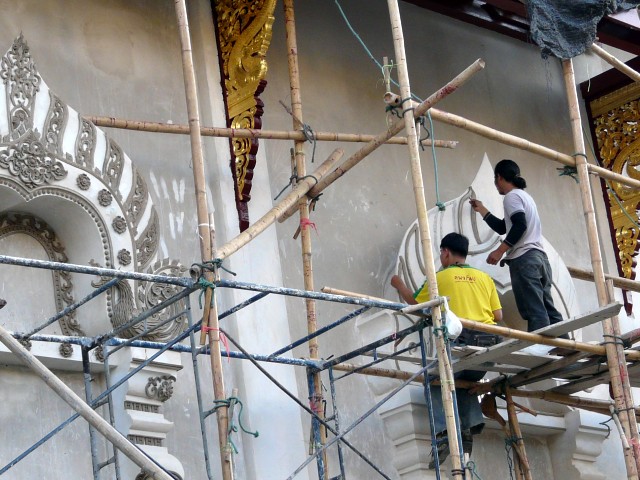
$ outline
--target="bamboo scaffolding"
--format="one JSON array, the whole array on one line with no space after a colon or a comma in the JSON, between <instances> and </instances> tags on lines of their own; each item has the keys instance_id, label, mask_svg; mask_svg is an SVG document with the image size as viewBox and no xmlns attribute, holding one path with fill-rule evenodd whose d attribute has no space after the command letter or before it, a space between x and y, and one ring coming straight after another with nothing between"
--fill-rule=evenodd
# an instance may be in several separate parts
<instances>
[{"instance_id":1,"label":"bamboo scaffolding","mask_svg":"<svg viewBox=\"0 0 640 480\"><path fill-rule=\"evenodd\" d=\"M7 330L0 326L0 341L22 362L45 382L53 391L118 449L136 464L142 468L143 472L155 480L173 480L172 476L168 474L145 454L128 440L88 405L68 386L16 340L11 335Z\"/></svg>"},{"instance_id":2,"label":"bamboo scaffolding","mask_svg":"<svg viewBox=\"0 0 640 480\"><path fill-rule=\"evenodd\" d=\"M604 273L605 280L613 280L613 286L619 288L630 291L640 292L640 282L637 281L615 276ZM579 268L567 266L568 271L572 277L582 280L591 281L593 282L595 278L593 272Z\"/></svg>"},{"instance_id":3,"label":"bamboo scaffolding","mask_svg":"<svg viewBox=\"0 0 640 480\"><path fill-rule=\"evenodd\" d=\"M575 350L603 356L606 354L606 346L590 344L573 340L552 337L518 330L502 326L485 324L478 322L462 319L460 320L464 328L477 331L494 334L514 339L523 340L528 342ZM640 351L632 350L626 350L625 353L627 360L640 360Z\"/></svg>"},{"instance_id":4,"label":"bamboo scaffolding","mask_svg":"<svg viewBox=\"0 0 640 480\"><path fill-rule=\"evenodd\" d=\"M538 390L521 390L512 388L511 393L513 397L534 398L600 413L609 416L609 408L614 402L607 400L601 400L553 392ZM354 364L342 363L332 366L333 370L358 374L406 381L413 375L406 371L373 367L362 367ZM474 392L480 394L488 392L502 393L502 387L500 383L492 382L474 382L456 379L455 383L457 388L473 389ZM424 383L424 375L414 378L414 383ZM640 407L632 407L636 416L640 421ZM433 379L431 385L440 385L439 379Z\"/></svg>"},{"instance_id":5,"label":"bamboo scaffolding","mask_svg":"<svg viewBox=\"0 0 640 480\"><path fill-rule=\"evenodd\" d=\"M401 96L409 102L403 113L410 157L414 196L418 217L418 224L430 298L434 299L439 297L432 248L420 160L416 129L415 120L420 113L412 109L410 104L411 94L402 27L399 8L397 0L388 0L388 6L392 31ZM458 422L454 411L455 387L453 375L444 337L436 334L435 339L440 377L445 383L441 389L452 464L452 478L461 480L464 476L461 454L458 442ZM437 305L432 308L432 317L434 330L442 327L441 307Z\"/></svg>"},{"instance_id":6,"label":"bamboo scaffolding","mask_svg":"<svg viewBox=\"0 0 640 480\"><path fill-rule=\"evenodd\" d=\"M610 330L612 337L607 337L615 344L617 364L613 367L619 370L619 374L623 398L624 410L617 412L623 428L627 426L624 432L627 437L632 440L631 443L634 457L636 461L636 471L640 471L640 445L637 441L639 437L638 427L635 412L632 416L631 411L635 406L632 393L626 360L624 354L620 332L619 319L617 315L610 319ZM608 297L614 298L613 280L607 280L606 285Z\"/></svg>"},{"instance_id":7,"label":"bamboo scaffolding","mask_svg":"<svg viewBox=\"0 0 640 480\"><path fill-rule=\"evenodd\" d=\"M294 130L301 130L303 126L303 113L300 87L297 40L293 0L284 0L283 3L288 65L291 99L292 122ZM310 221L310 209L306 198L302 197L298 200L298 207L300 223L304 289L310 291L314 291L314 282L312 256L312 247ZM319 371L313 374L313 391L311 400L312 410L316 412L320 419L324 420L322 380ZM304 147L305 140L295 140L294 145L296 170L298 177L306 177L306 168ZM317 316L315 300L308 298L305 301L307 321L307 333L310 335L315 333L317 329ZM322 461L318 464L319 476L328 480L329 474L327 453L325 448L322 452ZM319 352L318 339L315 337L308 340L309 357L314 360L319 358ZM319 426L319 435L320 449L326 444L327 432L323 424Z\"/></svg>"},{"instance_id":8,"label":"bamboo scaffolding","mask_svg":"<svg viewBox=\"0 0 640 480\"><path fill-rule=\"evenodd\" d=\"M606 287L595 213L591 191L589 173L587 166L584 141L582 133L582 128L572 60L562 60L563 73L571 122L574 147L576 154L576 166L580 183L580 191L587 230L588 241L599 306L605 306L610 298ZM610 373L610 379L616 408L620 411L626 408L625 397L621 380L621 372L620 363L624 364L626 369L626 364L622 355L618 356L618 345L610 342L605 342L607 361ZM632 449L625 449L624 454L628 479L638 479L638 468L635 453ZM602 322L603 336L611 338L615 338L611 319L607 319ZM628 417L620 419L626 432L630 431ZM635 441L639 441L636 436Z\"/></svg>"},{"instance_id":9,"label":"bamboo scaffolding","mask_svg":"<svg viewBox=\"0 0 640 480\"><path fill-rule=\"evenodd\" d=\"M173 124L158 122L126 119L104 116L85 116L84 118L99 127L122 129L134 131L183 135L190 134L189 125ZM200 127L201 136L210 137L237 138L250 138L270 140L285 140L306 141L307 137L301 130L283 131L256 129L240 129L217 127ZM368 143L375 139L375 135L365 134L356 134L333 132L314 132L315 141L362 143ZM451 140L437 140L425 139L420 142L424 146L434 146L438 148L455 149L459 142ZM407 145L407 137L391 137L384 143L390 145Z\"/></svg>"},{"instance_id":10,"label":"bamboo scaffolding","mask_svg":"<svg viewBox=\"0 0 640 480\"><path fill-rule=\"evenodd\" d=\"M280 203L267 212L247 229L215 251L218 259L224 259L236 252L250 241L259 235L283 215L284 215L288 208L296 204L300 199L304 197L317 180L321 179L339 160L343 154L342 149L337 149L314 171L312 175L307 175L307 178L301 179L290 193L282 199Z\"/></svg>"},{"instance_id":11,"label":"bamboo scaffolding","mask_svg":"<svg viewBox=\"0 0 640 480\"><path fill-rule=\"evenodd\" d=\"M175 0L175 9L180 37L185 91L190 130L190 139L196 199L196 205L202 262L213 260L212 229L212 215L210 218L208 210L204 169L204 157L200 132L200 118L195 73L194 69L187 11L185 0ZM216 410L222 474L223 480L233 480L233 472L228 435L228 408L224 402L226 398L223 375L220 342L217 308L217 304L211 288L208 288L206 298L207 302L202 324L204 333L208 331L213 387L215 399L222 406ZM215 276L210 272L206 272L206 279L210 282L214 282Z\"/></svg>"},{"instance_id":12,"label":"bamboo scaffolding","mask_svg":"<svg viewBox=\"0 0 640 480\"><path fill-rule=\"evenodd\" d=\"M308 195L311 198L317 197L322 191L354 167L367 156L381 146L390 138L402 131L406 127L405 120L397 120L385 131L378 135L366 145L361 148L347 159L337 168L333 172L311 189ZM414 115L417 117L425 114L431 107L462 86L474 75L484 68L485 64L484 60L478 59L453 79L421 103L415 107ZM286 220L296 212L291 210L279 220L282 222Z\"/></svg>"},{"instance_id":13,"label":"bamboo scaffolding","mask_svg":"<svg viewBox=\"0 0 640 480\"><path fill-rule=\"evenodd\" d=\"M517 446L516 448L518 453L519 464L525 480L532 480L530 465L527 456L524 441L517 416L514 403L512 398L511 389L507 388L505 392L509 425L512 435L514 441Z\"/></svg>"},{"instance_id":14,"label":"bamboo scaffolding","mask_svg":"<svg viewBox=\"0 0 640 480\"><path fill-rule=\"evenodd\" d=\"M636 82L640 81L640 73L630 67L605 50L600 47L594 43L590 48L592 52L604 60L618 70Z\"/></svg>"},{"instance_id":15,"label":"bamboo scaffolding","mask_svg":"<svg viewBox=\"0 0 640 480\"><path fill-rule=\"evenodd\" d=\"M489 139L494 140L500 143L533 153L540 156L568 166L576 167L576 159L570 155L564 154L522 138L497 130L467 119L463 117L432 108L430 112L433 119L454 126L461 128ZM640 180L638 180L615 173L601 167L595 165L587 164L586 168L588 172L633 188L640 189Z\"/></svg>"}]
</instances>

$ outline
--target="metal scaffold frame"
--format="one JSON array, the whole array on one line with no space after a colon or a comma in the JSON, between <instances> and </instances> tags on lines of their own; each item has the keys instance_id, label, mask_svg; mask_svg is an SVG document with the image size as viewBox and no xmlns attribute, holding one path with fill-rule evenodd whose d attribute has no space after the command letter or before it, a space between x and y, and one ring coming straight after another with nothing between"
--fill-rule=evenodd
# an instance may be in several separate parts
<instances>
[{"instance_id":1,"label":"metal scaffold frame","mask_svg":"<svg viewBox=\"0 0 640 480\"><path fill-rule=\"evenodd\" d=\"M113 392L167 350L192 354L206 475L214 479L209 453L206 417L216 413L222 479L234 479L230 436L236 398L227 396L222 374L222 334L237 348L223 353L230 358L249 361L311 417L314 450L288 478L292 479L315 459L320 480L330 480L326 450L336 445L340 474L332 479L346 480L342 449L346 446L383 478L391 478L344 437L410 382L422 382L428 410L432 417L430 386L435 367L441 382L452 463L452 477L461 480L467 475L456 403L454 382L450 344L441 332L444 319L437 287L419 157L415 120L427 112L438 120L578 169L581 195L587 225L592 267L600 308L607 308L613 299L612 289L605 281L589 179L590 173L639 189L640 182L587 163L571 60L562 61L576 153L571 156L433 108L436 103L455 91L485 66L480 59L423 102L413 104L404 49L404 39L397 0L388 0L399 79L402 118L377 136L324 133L315 140L364 142L365 146L339 164L344 151L337 149L311 176L306 173L302 109L293 0L283 0L287 43L293 132L278 132L207 128L200 125L199 105L185 0L174 0L179 31L189 126L175 126L92 117L97 125L154 132L190 134L201 259L190 277L174 277L11 257L0 255L0 263L110 277L108 282L28 332L9 332L0 326L0 340L77 412L1 469L0 475L12 468L80 416L88 421L94 480L99 480L101 469L113 464L115 478L121 480L119 453L124 454L152 478L171 479L172 475L114 429ZM404 304L356 296L316 292L313 284L312 252L309 224L309 202L385 142L407 145L411 162L414 193L431 302L417 311ZM208 207L201 135L293 140L297 177L292 183L293 190L279 203L242 233L217 249L214 218ZM246 245L276 221L283 221L294 214L299 213L305 290L301 290L221 279L219 269L223 260ZM177 294L112 331L93 337L46 336L38 332L94 299L124 279L172 285L180 289ZM627 372L627 363L640 360L640 352L623 350L617 318L603 320L603 336L614 339L597 346L499 327L463 322L464 326L524 341L570 348L606 356L614 395L614 406L623 428L622 437L632 441L624 449L628 479L637 479L640 456L636 415ZM249 353L220 326L219 321L272 294L304 298L309 334L267 356ZM374 308L415 314L419 319L409 327L328 361L318 355L318 337ZM337 381L355 373L399 379L403 382L346 428L341 426L336 390ZM85 400L78 397L20 343L27 340L79 344L82 354ZM353 366L346 362L416 332L419 336L420 366L412 373L375 368L379 362L405 353L408 348L396 350L394 354ZM305 367L308 382L309 406L292 394L262 366L262 362ZM511 396L534 394L518 392L516 383L506 387L490 382L472 386L494 392L504 387L512 434L519 438L516 448L520 464L516 471L518 478L532 478ZM116 382L110 378L109 357L124 347L148 348L158 351ZM315 301L337 302L361 307L323 328L317 328ZM169 342L153 342L142 339L156 328L185 315L189 326ZM241 289L259 293L220 314L214 290L221 288ZM92 388L89 351L106 347L104 362L105 390L96 395ZM207 409L200 382L198 355L209 355L213 380L213 408ZM551 395L540 397L600 412L609 404ZM146 326L145 319L181 302L185 307L150 330ZM200 290L205 298L203 320L193 321L189 295ZM637 81L640 75L595 46L592 51ZM333 414L325 418L321 373L327 372ZM113 445L112 455L103 461L98 458L97 431ZM431 326L436 348L437 359L428 358L425 328ZM282 356L305 342L309 347L309 359ZM121 333L142 322L144 330L132 338L118 338ZM430 421L435 462L439 467L433 421ZM93 410L106 405L109 423ZM454 143L431 140L426 142L442 147L452 147ZM518 376L521 385L538 376ZM546 367L535 374L543 376L552 370ZM394 137L406 128L407 138ZM347 372L336 378L336 370Z\"/></svg>"}]
</instances>

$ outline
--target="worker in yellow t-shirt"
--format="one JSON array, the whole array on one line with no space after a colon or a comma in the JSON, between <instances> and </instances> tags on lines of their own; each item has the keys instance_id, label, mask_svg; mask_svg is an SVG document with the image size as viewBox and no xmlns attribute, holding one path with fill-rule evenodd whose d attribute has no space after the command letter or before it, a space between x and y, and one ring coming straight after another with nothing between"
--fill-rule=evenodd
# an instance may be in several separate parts
<instances>
[{"instance_id":1,"label":"worker in yellow t-shirt","mask_svg":"<svg viewBox=\"0 0 640 480\"><path fill-rule=\"evenodd\" d=\"M494 324L502 320L502 309L494 283L489 275L466 264L469 241L465 236L457 233L450 233L442 239L440 246L440 259L443 267L436 275L439 295L449 297L449 307L458 317L489 324ZM473 436L481 432L484 426L484 420L477 396L469 393L466 389L456 388L456 396L461 426L464 452L471 455ZM432 402L439 460L443 462L449 454L449 450L444 412L439 387L432 387ZM391 280L391 285L398 290L399 295L410 305L429 301L428 286L425 282L419 290L414 293L406 285L399 276L394 275ZM490 346L500 342L499 337L464 329L455 343L465 345ZM487 372L468 370L454 374L455 378L472 381L479 381ZM430 468L436 467L433 459L430 464Z\"/></svg>"}]
</instances>

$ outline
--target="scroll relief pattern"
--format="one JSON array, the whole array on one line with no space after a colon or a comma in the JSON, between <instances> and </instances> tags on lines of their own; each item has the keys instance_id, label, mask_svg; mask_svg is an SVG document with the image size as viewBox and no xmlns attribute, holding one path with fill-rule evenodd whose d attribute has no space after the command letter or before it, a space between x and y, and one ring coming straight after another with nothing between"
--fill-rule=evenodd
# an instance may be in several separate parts
<instances>
[{"instance_id":1,"label":"scroll relief pattern","mask_svg":"<svg viewBox=\"0 0 640 480\"><path fill-rule=\"evenodd\" d=\"M80 206L96 225L102 242L103 257L93 264L132 271L155 271L150 265L157 255L160 233L158 217L143 176L117 143L67 105L49 89L38 72L28 45L21 34L0 61L0 75L6 103L5 118L0 118L0 188L8 188L19 194L26 204L41 196L57 197ZM123 325L136 312L147 308L155 302L153 294L137 296L132 293L147 286L124 280L109 291L107 297L108 314L113 325ZM81 332L74 316L63 321L65 333L74 334ZM61 299L65 298L65 286L71 284L69 279L60 274L55 288ZM179 270L178 263L168 261L155 264L161 270L169 263ZM169 314L154 317L153 321L164 321ZM155 340L166 340L162 334L153 334ZM168 333L176 330L165 326L160 331ZM43 226L45 220L36 220ZM172 322L180 327L182 322ZM104 283L101 278L96 284ZM89 263L88 259L79 262Z\"/></svg>"},{"instance_id":2,"label":"scroll relief pattern","mask_svg":"<svg viewBox=\"0 0 640 480\"><path fill-rule=\"evenodd\" d=\"M594 118L595 133L600 156L603 166L614 172L636 179L640 179L640 131L638 125L640 121L640 89L636 89L636 99L611 108ZM635 275L635 258L638 252L638 238L640 234L638 210L640 206L640 193L639 191L613 181L606 181L605 187L609 205L613 239L618 251L618 255L620 274L626 278L633 279Z\"/></svg>"},{"instance_id":3,"label":"scroll relief pattern","mask_svg":"<svg viewBox=\"0 0 640 480\"><path fill-rule=\"evenodd\" d=\"M50 261L64 263L68 261L64 246L55 233L45 221L32 215L13 212L2 212L0 216L0 239L17 234L26 234L33 238L43 247ZM74 303L73 292L73 284L69 272L51 270L55 295L56 309L60 311ZM76 315L76 311L72 311L60 320L59 324L64 335L75 336L85 336L84 332L80 326Z\"/></svg>"},{"instance_id":4,"label":"scroll relief pattern","mask_svg":"<svg viewBox=\"0 0 640 480\"><path fill-rule=\"evenodd\" d=\"M266 53L270 44L274 19L275 0L244 1L232 0L223 0L216 3L216 18L219 48L221 59L227 104L228 126L232 128L253 129L260 129L264 103L258 98L266 86L265 76L267 72ZM231 138L230 145L232 158L231 167L235 182L236 200L241 232L249 226L248 210L247 203L250 199L251 183L258 146L258 139L247 139Z\"/></svg>"}]
</instances>

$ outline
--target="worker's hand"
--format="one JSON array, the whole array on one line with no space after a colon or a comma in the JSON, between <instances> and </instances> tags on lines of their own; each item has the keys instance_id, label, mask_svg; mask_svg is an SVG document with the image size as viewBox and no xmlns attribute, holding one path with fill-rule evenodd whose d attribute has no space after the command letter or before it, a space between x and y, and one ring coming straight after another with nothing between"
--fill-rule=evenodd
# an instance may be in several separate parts
<instances>
[{"instance_id":1,"label":"worker's hand","mask_svg":"<svg viewBox=\"0 0 640 480\"><path fill-rule=\"evenodd\" d=\"M488 210L483 204L480 200L474 199L470 199L469 202L473 210L480 214L481 214L483 218L489 211Z\"/></svg>"},{"instance_id":2,"label":"worker's hand","mask_svg":"<svg viewBox=\"0 0 640 480\"><path fill-rule=\"evenodd\" d=\"M397 275L393 275L390 281L391 286L392 286L397 289L402 288L400 287L404 286L404 283L401 278Z\"/></svg>"},{"instance_id":3,"label":"worker's hand","mask_svg":"<svg viewBox=\"0 0 640 480\"><path fill-rule=\"evenodd\" d=\"M492 251L489 255L486 260L488 264L494 265L498 264L498 263L504 254L504 253L501 248L497 248L496 250Z\"/></svg>"}]
</instances>

